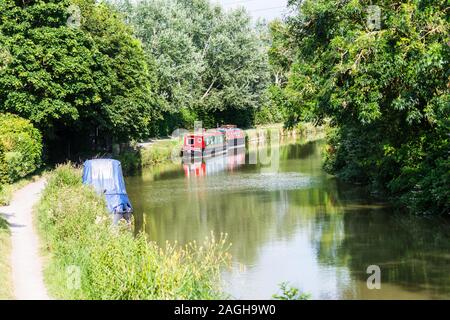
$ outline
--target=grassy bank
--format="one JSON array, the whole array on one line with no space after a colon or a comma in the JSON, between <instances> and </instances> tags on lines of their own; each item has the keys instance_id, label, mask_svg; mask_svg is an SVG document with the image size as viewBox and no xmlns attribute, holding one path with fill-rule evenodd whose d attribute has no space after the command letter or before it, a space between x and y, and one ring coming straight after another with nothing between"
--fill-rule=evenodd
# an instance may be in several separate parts
<instances>
[{"instance_id":1,"label":"grassy bank","mask_svg":"<svg viewBox=\"0 0 450 320\"><path fill-rule=\"evenodd\" d=\"M0 300L11 299L13 298L13 292L12 285L11 276L10 255L11 251L10 232L6 220L0 216Z\"/></svg>"},{"instance_id":2,"label":"grassy bank","mask_svg":"<svg viewBox=\"0 0 450 320\"><path fill-rule=\"evenodd\" d=\"M222 297L220 285L220 269L229 262L229 258L224 238L216 242L212 238L201 244L193 243L184 247L168 245L164 248L160 248L154 242L149 242L143 234L134 238L129 231L112 227L103 200L90 189L81 184L80 171L66 165L58 168L52 173L37 209L38 219L38 228L46 247L48 261L45 271L45 278L51 295L58 298L71 299L213 299ZM79 271L80 286L77 285Z\"/></svg>"},{"instance_id":3,"label":"grassy bank","mask_svg":"<svg viewBox=\"0 0 450 320\"><path fill-rule=\"evenodd\" d=\"M132 173L144 168L170 161L172 157L172 152L180 152L182 145L181 139L167 139L165 140L159 140L147 145L136 147L123 153L116 158L121 161L123 169L125 173Z\"/></svg>"}]
</instances>

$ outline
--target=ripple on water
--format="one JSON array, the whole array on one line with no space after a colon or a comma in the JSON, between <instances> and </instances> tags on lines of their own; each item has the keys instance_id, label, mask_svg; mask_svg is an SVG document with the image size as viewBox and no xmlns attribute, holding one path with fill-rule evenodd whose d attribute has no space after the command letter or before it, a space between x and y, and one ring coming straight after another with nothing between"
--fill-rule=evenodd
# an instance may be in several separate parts
<instances>
[{"instance_id":1,"label":"ripple on water","mask_svg":"<svg viewBox=\"0 0 450 320\"><path fill-rule=\"evenodd\" d=\"M316 179L310 176L294 172L286 172L282 173L260 173L254 174L236 173L229 175L225 175L204 177L200 177L187 180L170 180L160 181L147 187L147 200L155 203L166 203L172 201L176 198L184 197L189 193L203 192L220 193L243 192L251 192L260 191L267 192L283 190L293 190L309 188L317 182Z\"/></svg>"},{"instance_id":2,"label":"ripple on water","mask_svg":"<svg viewBox=\"0 0 450 320\"><path fill-rule=\"evenodd\" d=\"M293 190L307 188L311 187L314 183L314 179L310 176L294 172L286 172L282 173L269 173L247 174L238 174L209 178L203 181L192 180L188 187L191 192L199 189L211 191L248 191L255 190L264 191Z\"/></svg>"}]
</instances>

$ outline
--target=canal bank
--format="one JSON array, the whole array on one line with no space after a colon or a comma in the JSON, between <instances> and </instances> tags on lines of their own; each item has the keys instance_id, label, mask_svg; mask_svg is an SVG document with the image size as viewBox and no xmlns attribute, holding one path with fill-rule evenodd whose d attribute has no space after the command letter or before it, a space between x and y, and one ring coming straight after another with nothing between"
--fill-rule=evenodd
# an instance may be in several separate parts
<instances>
[{"instance_id":1,"label":"canal bank","mask_svg":"<svg viewBox=\"0 0 450 320\"><path fill-rule=\"evenodd\" d=\"M49 175L47 184L37 208L38 229L44 244L47 261L45 268L45 281L51 296L61 299L128 300L164 299L217 299L225 297L221 288L220 271L229 264L228 243L224 237L218 234L182 246L166 243L162 247L149 240L145 234L133 235L126 226L113 228L104 200L91 189L81 184L81 171L68 165L59 167Z\"/></svg>"}]
</instances>

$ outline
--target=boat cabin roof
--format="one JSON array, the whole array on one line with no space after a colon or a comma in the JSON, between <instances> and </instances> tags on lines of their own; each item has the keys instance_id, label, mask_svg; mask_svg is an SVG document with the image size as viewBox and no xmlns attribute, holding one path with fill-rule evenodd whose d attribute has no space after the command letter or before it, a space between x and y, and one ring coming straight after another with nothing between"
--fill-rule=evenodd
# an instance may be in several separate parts
<instances>
[{"instance_id":1,"label":"boat cabin roof","mask_svg":"<svg viewBox=\"0 0 450 320\"><path fill-rule=\"evenodd\" d=\"M223 133L219 131L214 131L216 132L209 132L197 133L193 133L186 135L189 137L201 137L212 136L216 136L223 135Z\"/></svg>"}]
</instances>

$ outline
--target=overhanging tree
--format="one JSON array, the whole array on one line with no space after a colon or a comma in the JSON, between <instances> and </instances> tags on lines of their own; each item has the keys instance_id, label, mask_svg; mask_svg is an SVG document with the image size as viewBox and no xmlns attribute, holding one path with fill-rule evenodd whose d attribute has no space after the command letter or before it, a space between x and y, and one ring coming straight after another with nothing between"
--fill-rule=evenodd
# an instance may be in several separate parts
<instances>
[{"instance_id":1,"label":"overhanging tree","mask_svg":"<svg viewBox=\"0 0 450 320\"><path fill-rule=\"evenodd\" d=\"M10 58L7 64L0 69L0 111L14 113L31 120L44 133L47 143L63 137L62 143L71 137L82 144L86 144L85 134L94 130L118 141L140 137L148 133L151 121L156 115L156 104L152 86L155 81L139 41L132 36L132 31L125 25L117 12L104 3L97 4L94 0L51 0L29 1L1 0L0 5L0 29L2 50L8 52ZM71 13L68 9L71 4L79 5L81 15L80 26L68 23Z\"/></svg>"},{"instance_id":2,"label":"overhanging tree","mask_svg":"<svg viewBox=\"0 0 450 320\"><path fill-rule=\"evenodd\" d=\"M450 212L450 195L448 187L450 183L449 150L450 115L449 76L449 6L446 0L371 1L313 0L298 1L292 0L290 4L299 8L298 13L289 19L290 35L296 39L295 44L296 58L291 68L289 82L284 92L289 100L291 123L306 119L321 122L328 118L337 130L330 138L327 167L331 171L348 180L372 184L377 190L386 189L398 197L415 212ZM380 9L380 28L373 28L367 23L369 5L378 5Z\"/></svg>"}]
</instances>

